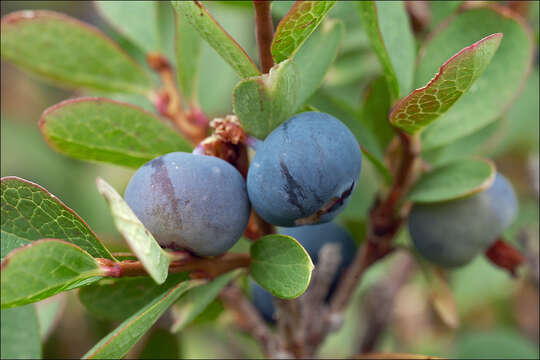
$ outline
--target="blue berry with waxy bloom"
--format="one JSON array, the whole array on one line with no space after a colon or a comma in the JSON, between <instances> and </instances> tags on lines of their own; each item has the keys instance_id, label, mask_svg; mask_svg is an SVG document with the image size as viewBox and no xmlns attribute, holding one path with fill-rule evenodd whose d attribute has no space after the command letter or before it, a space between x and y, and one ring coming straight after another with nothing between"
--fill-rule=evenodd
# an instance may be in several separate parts
<instances>
[{"instance_id":1,"label":"blue berry with waxy bloom","mask_svg":"<svg viewBox=\"0 0 540 360\"><path fill-rule=\"evenodd\" d=\"M504 176L497 173L493 183L489 188L481 192L464 198L436 203L414 205L409 216L409 232L415 247L422 256L436 264L446 267L458 267L471 261L474 257L487 250L513 221L517 211L517 200L512 186Z\"/></svg>"},{"instance_id":2,"label":"blue berry with waxy bloom","mask_svg":"<svg viewBox=\"0 0 540 360\"><path fill-rule=\"evenodd\" d=\"M304 112L289 119L278 127L261 143L257 145L257 151L250 166L247 179L247 187L250 200L254 209L263 219L272 224L287 227L328 222L332 220L346 205L358 182L361 168L361 150L354 136L342 122L329 114L317 112Z\"/></svg>"},{"instance_id":3,"label":"blue berry with waxy bloom","mask_svg":"<svg viewBox=\"0 0 540 360\"><path fill-rule=\"evenodd\" d=\"M232 165L216 157L179 152L175 152L154 159L138 169L130 181L125 192L125 199L136 215L162 247L177 250L185 249L201 256L213 256L222 254L231 248L243 234L249 220L250 208L244 179Z\"/></svg>"}]
</instances>

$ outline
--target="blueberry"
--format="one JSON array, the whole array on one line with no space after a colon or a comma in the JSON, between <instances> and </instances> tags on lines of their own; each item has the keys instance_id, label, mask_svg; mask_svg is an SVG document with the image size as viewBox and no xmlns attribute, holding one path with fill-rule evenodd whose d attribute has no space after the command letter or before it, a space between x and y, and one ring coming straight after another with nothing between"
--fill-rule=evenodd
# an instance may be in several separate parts
<instances>
[{"instance_id":1,"label":"blueberry","mask_svg":"<svg viewBox=\"0 0 540 360\"><path fill-rule=\"evenodd\" d=\"M247 187L250 200L257 213L265 220L274 225L291 227L300 225L322 223L330 221L344 208L357 184L361 168L361 151L355 137L342 122L328 114L317 112L304 112L289 119L278 127L258 146L256 154L250 166L247 179Z\"/></svg>"},{"instance_id":2,"label":"blueberry","mask_svg":"<svg viewBox=\"0 0 540 360\"><path fill-rule=\"evenodd\" d=\"M515 194L511 185L503 175L497 174L493 184L486 190L468 197L439 203L414 205L409 216L409 230L413 243L420 254L425 258L441 266L448 267L455 267L463 265L469 262L477 255L485 251L512 222L517 212L517 202Z\"/></svg>"},{"instance_id":3,"label":"blueberry","mask_svg":"<svg viewBox=\"0 0 540 360\"><path fill-rule=\"evenodd\" d=\"M316 266L319 260L319 253L325 244L338 244L340 247L340 262L325 300L328 301L336 288L340 277L345 270L352 262L354 258L356 250L356 246L350 234L339 226L332 222L324 224L311 225L289 228L284 228L280 229L280 233L294 237L298 242L302 244L310 256L315 266ZM267 321L274 322L274 307L272 295L257 284L253 282L252 290L253 300L255 306Z\"/></svg>"},{"instance_id":4,"label":"blueberry","mask_svg":"<svg viewBox=\"0 0 540 360\"><path fill-rule=\"evenodd\" d=\"M125 192L125 200L140 220L153 235L162 247L178 250L185 249L202 256L212 256L222 254L232 247L241 236L248 223L250 208L244 179L232 165L216 157L175 152L154 159L143 166L136 172L130 181Z\"/></svg>"}]
</instances>

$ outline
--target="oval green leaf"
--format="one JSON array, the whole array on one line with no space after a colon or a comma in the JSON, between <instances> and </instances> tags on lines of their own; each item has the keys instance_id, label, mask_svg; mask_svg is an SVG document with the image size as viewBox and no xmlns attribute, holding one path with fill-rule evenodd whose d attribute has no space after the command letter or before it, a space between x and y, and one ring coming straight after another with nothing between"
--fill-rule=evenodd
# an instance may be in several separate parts
<instances>
[{"instance_id":1,"label":"oval green leaf","mask_svg":"<svg viewBox=\"0 0 540 360\"><path fill-rule=\"evenodd\" d=\"M212 301L214 301L221 291L232 279L238 275L239 269L222 275L213 279L210 283L199 286L191 290L182 296L180 298L174 305L174 323L171 329L172 332L177 332L182 330L208 307Z\"/></svg>"},{"instance_id":2,"label":"oval green leaf","mask_svg":"<svg viewBox=\"0 0 540 360\"><path fill-rule=\"evenodd\" d=\"M463 12L435 34L420 53L424 54L420 59L416 75L416 84L423 85L432 77L441 63L462 48L479 39L494 33L504 33L504 38L490 64L484 73L455 105L424 131L422 141L424 151L448 144L486 126L501 116L515 99L522 88L530 69L533 52L533 37L524 21L499 7L479 8Z\"/></svg>"},{"instance_id":3,"label":"oval green leaf","mask_svg":"<svg viewBox=\"0 0 540 360\"><path fill-rule=\"evenodd\" d=\"M200 1L171 1L179 16L192 25L199 34L235 71L241 78L256 76L260 75L260 71L244 50L217 22L203 5Z\"/></svg>"},{"instance_id":4,"label":"oval green leaf","mask_svg":"<svg viewBox=\"0 0 540 360\"><path fill-rule=\"evenodd\" d=\"M409 194L409 199L414 202L419 203L425 203L446 201L464 197L480 192L490 187L495 178L496 172L494 164L490 160L476 159L460 159L460 160L443 165L432 170L420 178L418 182L414 185Z\"/></svg>"},{"instance_id":5,"label":"oval green leaf","mask_svg":"<svg viewBox=\"0 0 540 360\"><path fill-rule=\"evenodd\" d=\"M503 33L496 33L488 36L463 49L444 63L435 77L425 86L415 90L409 95L398 102L394 107L390 115L390 121L396 126L410 133L416 133L422 130L447 111L463 96L486 69L498 48L503 37Z\"/></svg>"},{"instance_id":6,"label":"oval green leaf","mask_svg":"<svg viewBox=\"0 0 540 360\"><path fill-rule=\"evenodd\" d=\"M101 178L97 178L96 182L98 190L106 199L108 203L117 229L122 235L133 252L141 262L143 266L156 283L161 284L165 282L168 274L168 269L171 259L160 246L149 231L143 225L120 195L116 191L114 188Z\"/></svg>"},{"instance_id":7,"label":"oval green leaf","mask_svg":"<svg viewBox=\"0 0 540 360\"><path fill-rule=\"evenodd\" d=\"M179 274L171 274L163 284L159 285L149 277L128 277L115 279L107 278L95 283L80 289L78 293L79 299L89 312L97 318L102 319L116 321L124 321L159 295L175 286L180 282L188 280L188 273L181 273Z\"/></svg>"},{"instance_id":8,"label":"oval green leaf","mask_svg":"<svg viewBox=\"0 0 540 360\"><path fill-rule=\"evenodd\" d=\"M1 352L0 358L5 359L42 359L41 339L39 332L39 325L34 305L25 305L27 306L1 310Z\"/></svg>"},{"instance_id":9,"label":"oval green leaf","mask_svg":"<svg viewBox=\"0 0 540 360\"><path fill-rule=\"evenodd\" d=\"M44 188L39 185L17 177L5 177L0 179L1 189L0 195L1 201L1 209L0 213L1 223L1 255L2 259L13 249L30 244L34 241L45 238L54 238L61 239L74 244L95 257L113 259L112 256L85 222L71 209Z\"/></svg>"},{"instance_id":10,"label":"oval green leaf","mask_svg":"<svg viewBox=\"0 0 540 360\"><path fill-rule=\"evenodd\" d=\"M413 79L415 55L415 42L404 3L400 1L359 1L358 6L359 12L363 27L367 34L372 47L382 66L393 98L396 99L405 94L410 90Z\"/></svg>"},{"instance_id":11,"label":"oval green leaf","mask_svg":"<svg viewBox=\"0 0 540 360\"><path fill-rule=\"evenodd\" d=\"M277 27L274 36L271 47L271 53L276 63L279 63L289 58L294 53L319 25L327 13L334 5L336 1L296 1L287 14L280 22Z\"/></svg>"},{"instance_id":12,"label":"oval green leaf","mask_svg":"<svg viewBox=\"0 0 540 360\"><path fill-rule=\"evenodd\" d=\"M67 100L53 106L44 111L40 120L41 132L51 147L74 158L83 160L105 162L136 168L157 157L174 151L191 151L191 145L176 132L172 127L167 125L155 115L137 106L104 98L82 98Z\"/></svg>"},{"instance_id":13,"label":"oval green leaf","mask_svg":"<svg viewBox=\"0 0 540 360\"><path fill-rule=\"evenodd\" d=\"M252 244L250 251L252 260L250 268L250 274L256 282L275 296L280 298L289 299L295 298L303 294L307 288L311 278L311 274L314 267L310 257L304 248L293 238L289 236L273 234L265 236Z\"/></svg>"},{"instance_id":14,"label":"oval green leaf","mask_svg":"<svg viewBox=\"0 0 540 360\"><path fill-rule=\"evenodd\" d=\"M317 89L321 84L325 76L336 57L342 40L344 35L344 26L342 22L338 20L328 20L294 52L291 57L295 64L303 64L298 68L300 83L297 101L297 109L302 106L305 102Z\"/></svg>"},{"instance_id":15,"label":"oval green leaf","mask_svg":"<svg viewBox=\"0 0 540 360\"><path fill-rule=\"evenodd\" d=\"M152 84L147 74L111 40L97 29L80 21L62 14L50 11L21 11L12 13L2 18L1 25L1 49L2 57L21 67L45 78L68 86L85 87L99 90L117 92L131 92L145 94L151 90Z\"/></svg>"},{"instance_id":16,"label":"oval green leaf","mask_svg":"<svg viewBox=\"0 0 540 360\"><path fill-rule=\"evenodd\" d=\"M192 281L194 280L180 283L171 289L166 290L126 320L114 330L106 336L84 355L82 359L118 359L123 357L142 337L170 306L183 294L190 289L201 284L201 281Z\"/></svg>"},{"instance_id":17,"label":"oval green leaf","mask_svg":"<svg viewBox=\"0 0 540 360\"><path fill-rule=\"evenodd\" d=\"M98 277L102 274L99 264L90 254L73 244L57 239L43 239L13 251L1 262L1 309L23 305L38 301L79 285L84 281Z\"/></svg>"},{"instance_id":18,"label":"oval green leaf","mask_svg":"<svg viewBox=\"0 0 540 360\"><path fill-rule=\"evenodd\" d=\"M295 63L290 60L286 60L272 68L269 73L256 77L245 79L239 82L234 89L233 96L233 105L234 111L243 127L247 133L258 138L263 139L274 129L291 116L295 112L297 104L298 94L300 86L299 72Z\"/></svg>"}]
</instances>

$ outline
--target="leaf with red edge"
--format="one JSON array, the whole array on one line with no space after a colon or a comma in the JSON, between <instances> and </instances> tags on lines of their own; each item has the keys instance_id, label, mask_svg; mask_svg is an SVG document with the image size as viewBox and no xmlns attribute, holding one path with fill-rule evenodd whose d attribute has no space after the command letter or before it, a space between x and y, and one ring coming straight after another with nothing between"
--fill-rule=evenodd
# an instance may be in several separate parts
<instances>
[{"instance_id":1,"label":"leaf with red edge","mask_svg":"<svg viewBox=\"0 0 540 360\"><path fill-rule=\"evenodd\" d=\"M43 136L51 147L64 154L80 160L106 162L123 166L137 168L154 158L175 151L190 151L192 146L171 127L154 114L134 105L105 98L79 98L66 100L47 109L42 114L39 125Z\"/></svg>"},{"instance_id":2,"label":"leaf with red edge","mask_svg":"<svg viewBox=\"0 0 540 360\"><path fill-rule=\"evenodd\" d=\"M2 18L1 25L1 51L2 57L27 70L50 80L67 86L84 87L92 89L113 92L124 92L145 94L152 89L152 83L146 72L115 43L96 28L63 14L50 11L22 11L12 13Z\"/></svg>"},{"instance_id":3,"label":"leaf with red edge","mask_svg":"<svg viewBox=\"0 0 540 360\"><path fill-rule=\"evenodd\" d=\"M271 53L277 64L290 57L293 52L306 40L319 25L327 13L334 5L336 1L296 1L287 14L281 21L276 29L271 47Z\"/></svg>"},{"instance_id":4,"label":"leaf with red edge","mask_svg":"<svg viewBox=\"0 0 540 360\"><path fill-rule=\"evenodd\" d=\"M460 97L464 95L478 77L484 72L500 44L503 34L495 33L480 40L470 46L463 49L442 65L437 75L425 86L415 90L408 96L399 101L393 109L390 115L390 120L393 124L409 133L416 133L422 130L450 108Z\"/></svg>"},{"instance_id":5,"label":"leaf with red edge","mask_svg":"<svg viewBox=\"0 0 540 360\"><path fill-rule=\"evenodd\" d=\"M462 137L469 135L485 127L500 117L514 101L523 87L532 63L534 51L534 35L524 20L502 7L490 6L469 10L461 13L444 24L430 39L420 52L417 70L415 74L415 83L417 88L427 83L439 69L440 64L466 46L493 33L503 33L504 37L496 53L482 76L476 81L465 95L422 133L422 151L447 145Z\"/></svg>"},{"instance_id":6,"label":"leaf with red edge","mask_svg":"<svg viewBox=\"0 0 540 360\"><path fill-rule=\"evenodd\" d=\"M44 238L55 238L64 240L78 246L92 256L110 259L115 259L101 242L90 228L73 210L68 207L55 196L39 185L21 178L11 176L0 178L1 190L0 194L1 204L0 210L1 216L1 257L3 258L11 251L22 246L27 245Z\"/></svg>"}]
</instances>

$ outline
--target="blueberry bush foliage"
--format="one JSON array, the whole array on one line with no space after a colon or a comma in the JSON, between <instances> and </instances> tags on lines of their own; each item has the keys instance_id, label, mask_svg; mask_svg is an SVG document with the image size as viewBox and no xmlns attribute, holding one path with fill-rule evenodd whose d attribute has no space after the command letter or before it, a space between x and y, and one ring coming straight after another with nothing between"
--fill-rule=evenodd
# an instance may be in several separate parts
<instances>
[{"instance_id":1,"label":"blueberry bush foliage","mask_svg":"<svg viewBox=\"0 0 540 360\"><path fill-rule=\"evenodd\" d=\"M255 353L271 358L316 357L331 333L353 338L350 350L335 355L359 358L426 358L430 355L471 356L471 337L457 350L439 344L422 348L399 345L414 330L402 332L392 344L384 337L394 309L416 300L413 284L427 290L427 305L416 308L437 318L439 328L462 334L462 300L452 281L480 258L487 259L488 270L467 275L475 280L476 299L493 290L487 274L498 273L516 283L538 284L538 252L521 208L537 208L538 187L536 178L536 195L522 184L514 188L501 159L508 154L527 159L538 172L538 16L535 2L269 1L237 2L173 1L97 1L93 3L107 31L57 11L31 9L8 12L1 19L1 59L42 81L78 91L68 99L44 109L37 125L45 142L57 152L80 161L108 164L134 170L123 197L117 188L122 183L103 173L95 182L110 211L96 215L110 218L125 243L115 245L45 187L11 173L1 178L1 358L41 358L44 354L42 344L62 317L61 294L73 290L91 317L109 321L106 335L76 356L98 358L178 356L179 336L193 324L227 322L259 344ZM65 179L82 196L90 191L88 183L61 169L54 175ZM226 30L236 21L257 38L252 47ZM511 344L519 354L537 356L532 348ZM235 14L233 19L211 14L221 8ZM2 142L12 141L11 130L3 125ZM495 339L479 340L488 354ZM243 347L230 337L229 347ZM24 112L25 97L18 101Z\"/></svg>"}]
</instances>

